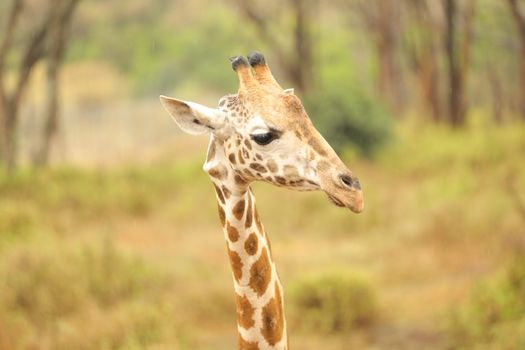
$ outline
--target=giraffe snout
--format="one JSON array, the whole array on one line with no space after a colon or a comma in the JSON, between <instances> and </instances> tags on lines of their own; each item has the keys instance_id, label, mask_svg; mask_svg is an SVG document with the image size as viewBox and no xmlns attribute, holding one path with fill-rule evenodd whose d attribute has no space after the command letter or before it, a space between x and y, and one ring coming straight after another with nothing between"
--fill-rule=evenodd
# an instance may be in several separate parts
<instances>
[{"instance_id":1,"label":"giraffe snout","mask_svg":"<svg viewBox=\"0 0 525 350\"><path fill-rule=\"evenodd\" d=\"M364 207L364 197L359 179L349 171L345 171L333 172L328 176L321 176L321 188L327 194L329 198L335 205L348 208L355 213L359 213L363 211Z\"/></svg>"}]
</instances>

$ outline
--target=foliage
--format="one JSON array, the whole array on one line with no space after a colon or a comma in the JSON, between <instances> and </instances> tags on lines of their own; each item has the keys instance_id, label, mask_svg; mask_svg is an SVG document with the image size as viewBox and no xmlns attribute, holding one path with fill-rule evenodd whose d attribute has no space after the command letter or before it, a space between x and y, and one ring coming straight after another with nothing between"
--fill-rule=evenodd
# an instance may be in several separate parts
<instances>
[{"instance_id":1,"label":"foliage","mask_svg":"<svg viewBox=\"0 0 525 350\"><path fill-rule=\"evenodd\" d=\"M242 47L248 44L249 30L239 31L237 22L229 19L234 15L232 9L223 6L211 5L213 9L203 12L190 6L183 10L191 12L184 17L177 17L177 22L164 15L170 9L175 12L180 12L179 4L171 5L163 1L148 3L133 1L136 10L125 13L114 13L110 11L99 17L90 18L89 26L84 30L78 30L79 41L73 42L70 52L70 60L102 59L111 63L131 79L133 90L140 94L149 94L169 91L175 87L179 89L192 89L196 81L200 90L228 92L236 88L234 76L229 68L227 58L241 51ZM92 11L97 13L108 6L104 1L87 5L86 13ZM202 14L192 16L193 10ZM108 35L108 33L118 33L118 35ZM80 23L77 27L81 28L84 24ZM131 45L122 45L123 41Z\"/></svg>"},{"instance_id":2,"label":"foliage","mask_svg":"<svg viewBox=\"0 0 525 350\"><path fill-rule=\"evenodd\" d=\"M356 147L364 156L371 156L387 142L391 136L393 124L391 118L378 100L373 99L370 94L346 83L335 84L311 94L307 97L306 107L316 126L336 151L341 151L346 147L351 146Z\"/></svg>"},{"instance_id":3,"label":"foliage","mask_svg":"<svg viewBox=\"0 0 525 350\"><path fill-rule=\"evenodd\" d=\"M306 329L327 332L345 332L369 326L376 321L377 313L377 308L375 291L368 280L362 276L354 273L344 272L332 272L318 276L307 277L297 281L291 287L291 301L295 312L299 317L300 326Z\"/></svg>"},{"instance_id":4,"label":"foliage","mask_svg":"<svg viewBox=\"0 0 525 350\"><path fill-rule=\"evenodd\" d=\"M479 285L473 292L469 299L457 310L453 312L450 325L453 336L452 339L454 348L489 348L516 349L525 347L525 257L521 255L516 257L507 269L500 275Z\"/></svg>"},{"instance_id":5,"label":"foliage","mask_svg":"<svg viewBox=\"0 0 525 350\"><path fill-rule=\"evenodd\" d=\"M160 307L154 303L160 287L166 283L167 279L142 261L125 255L107 241L83 248L60 247L39 249L29 246L23 249L17 249L2 260L0 267L1 283L0 296L1 324L6 323L15 333L19 332L25 336L17 340L22 349L38 339L39 334L46 334L41 340L49 343L51 347L60 349L73 348L81 349L100 348L105 344L112 344L110 348L119 348L129 342L144 346L155 341L158 336L157 329L161 329L160 316L155 310ZM75 330L75 315L83 314L87 317L94 317L103 312L109 314L109 320L103 333L97 334L101 329L94 327L82 337L72 335L81 329ZM127 319L122 312L130 314L139 313L141 318L135 317ZM54 249L64 249L65 253Z\"/></svg>"}]
</instances>

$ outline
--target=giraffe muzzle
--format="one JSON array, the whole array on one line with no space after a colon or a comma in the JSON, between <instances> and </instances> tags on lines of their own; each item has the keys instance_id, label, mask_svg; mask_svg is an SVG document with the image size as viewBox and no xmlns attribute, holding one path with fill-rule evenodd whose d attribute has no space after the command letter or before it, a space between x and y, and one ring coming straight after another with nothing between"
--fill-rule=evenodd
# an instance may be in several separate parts
<instances>
[{"instance_id":1,"label":"giraffe muzzle","mask_svg":"<svg viewBox=\"0 0 525 350\"><path fill-rule=\"evenodd\" d=\"M333 177L329 176L321 178L321 187L327 195L331 202L340 207L345 207L356 213L362 212L364 208L364 200L360 182L357 177L350 175L347 172Z\"/></svg>"},{"instance_id":2,"label":"giraffe muzzle","mask_svg":"<svg viewBox=\"0 0 525 350\"><path fill-rule=\"evenodd\" d=\"M363 194L361 189L361 185L358 178L354 177L345 174L339 176L340 181L347 193L343 194L343 198L347 199L345 206L355 213L360 213L364 208L364 201Z\"/></svg>"}]
</instances>

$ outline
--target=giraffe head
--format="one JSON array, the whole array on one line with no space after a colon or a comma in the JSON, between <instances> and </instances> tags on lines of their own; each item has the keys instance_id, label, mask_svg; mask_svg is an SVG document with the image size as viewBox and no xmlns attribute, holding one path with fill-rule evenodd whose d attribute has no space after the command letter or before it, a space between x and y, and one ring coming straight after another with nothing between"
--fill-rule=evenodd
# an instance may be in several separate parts
<instances>
[{"instance_id":1,"label":"giraffe head","mask_svg":"<svg viewBox=\"0 0 525 350\"><path fill-rule=\"evenodd\" d=\"M207 160L203 168L213 177L221 181L231 181L237 186L245 186L255 180L265 181L275 185L304 191L313 190L323 190L335 205L346 207L357 213L363 211L364 203L359 180L343 163L332 148L315 128L309 118L300 100L291 89L283 90L274 78L261 53L253 53L247 58L238 56L231 59L232 68L238 75L240 86L238 93L224 96L219 101L217 108L211 108L192 102L161 96L161 102L182 130L192 134L210 133L211 137Z\"/></svg>"}]
</instances>

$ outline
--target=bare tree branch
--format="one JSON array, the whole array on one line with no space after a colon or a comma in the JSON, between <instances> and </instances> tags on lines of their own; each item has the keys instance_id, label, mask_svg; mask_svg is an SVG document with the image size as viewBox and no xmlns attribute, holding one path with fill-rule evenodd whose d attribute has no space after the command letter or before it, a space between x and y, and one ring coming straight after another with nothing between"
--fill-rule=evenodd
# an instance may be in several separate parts
<instances>
[{"instance_id":1,"label":"bare tree branch","mask_svg":"<svg viewBox=\"0 0 525 350\"><path fill-rule=\"evenodd\" d=\"M74 9L79 0L55 0L49 2L48 10L43 19L35 28L26 45L22 52L18 74L13 91L9 95L2 87L0 97L1 144L1 160L5 165L7 170L11 171L16 165L18 112L22 96L28 84L32 72L35 65L48 54L52 54L59 58L59 62L63 54L63 43L54 47L54 52L51 51L47 44L50 39L50 33L55 22L57 26L66 26L69 22ZM10 26L0 43L0 47L4 49L2 60L5 60L5 56L9 50L16 27L17 19L21 11L21 5L23 0L15 0L8 22ZM63 42L65 37L58 40ZM0 74L0 79L3 78Z\"/></svg>"},{"instance_id":2,"label":"bare tree branch","mask_svg":"<svg viewBox=\"0 0 525 350\"><path fill-rule=\"evenodd\" d=\"M273 48L275 52L280 64L286 67L290 65L286 57L285 51L280 43L271 32L268 24L268 20L259 14L251 0L237 0L238 6L241 12L255 27L262 40L267 43L267 45Z\"/></svg>"},{"instance_id":3,"label":"bare tree branch","mask_svg":"<svg viewBox=\"0 0 525 350\"><path fill-rule=\"evenodd\" d=\"M47 165L51 149L51 144L56 137L59 131L59 79L58 75L63 59L65 49L67 42L67 34L71 21L73 13L80 0L68 0L63 2L64 6L55 9L48 37L49 50L47 56L47 104L45 112L45 119L42 134L41 144L36 154L35 163L40 166Z\"/></svg>"},{"instance_id":4,"label":"bare tree branch","mask_svg":"<svg viewBox=\"0 0 525 350\"><path fill-rule=\"evenodd\" d=\"M20 100L34 66L38 61L44 57L45 53L45 40L52 18L51 14L49 14L37 30L33 34L27 46L22 59L18 78L12 97L13 103L18 104Z\"/></svg>"},{"instance_id":5,"label":"bare tree branch","mask_svg":"<svg viewBox=\"0 0 525 350\"><path fill-rule=\"evenodd\" d=\"M294 25L292 51L282 44L271 30L269 25L271 21L260 14L252 0L237 0L237 4L241 12L255 27L259 35L264 42L274 50L280 65L284 68L289 80L300 90L304 91L311 85L313 78L313 44L311 38L310 21L310 17L312 2L304 0L290 0L289 3L292 8L293 14L295 21Z\"/></svg>"},{"instance_id":6,"label":"bare tree branch","mask_svg":"<svg viewBox=\"0 0 525 350\"><path fill-rule=\"evenodd\" d=\"M22 11L23 5L23 0L14 0L11 7L10 11L8 15L6 26L3 37L0 40L0 103L6 99L5 90L3 78L3 74L6 56L11 46L13 39L18 20Z\"/></svg>"}]
</instances>

